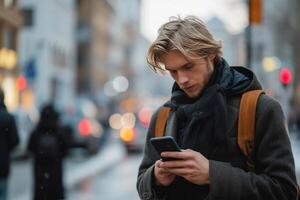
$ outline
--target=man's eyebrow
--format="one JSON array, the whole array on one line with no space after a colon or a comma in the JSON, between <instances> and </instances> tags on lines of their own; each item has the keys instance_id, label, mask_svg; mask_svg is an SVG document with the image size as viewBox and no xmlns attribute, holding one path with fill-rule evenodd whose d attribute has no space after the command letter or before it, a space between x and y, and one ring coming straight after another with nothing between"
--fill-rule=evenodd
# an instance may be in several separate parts
<instances>
[{"instance_id":1,"label":"man's eyebrow","mask_svg":"<svg viewBox=\"0 0 300 200\"><path fill-rule=\"evenodd\" d=\"M189 67L194 63L191 62L189 62L187 63L180 67L180 68L184 68Z\"/></svg>"},{"instance_id":2,"label":"man's eyebrow","mask_svg":"<svg viewBox=\"0 0 300 200\"><path fill-rule=\"evenodd\" d=\"M165 69L169 71L172 70L176 70L188 67L189 67L193 64L190 62L188 62L184 64L183 65L178 67L179 68L173 69L168 69L167 65L165 68Z\"/></svg>"}]
</instances>

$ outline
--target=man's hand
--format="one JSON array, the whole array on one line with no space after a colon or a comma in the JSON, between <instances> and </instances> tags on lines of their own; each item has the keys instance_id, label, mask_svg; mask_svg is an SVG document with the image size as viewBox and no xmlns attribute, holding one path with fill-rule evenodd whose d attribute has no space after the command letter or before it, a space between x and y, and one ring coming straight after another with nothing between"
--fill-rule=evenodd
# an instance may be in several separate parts
<instances>
[{"instance_id":1,"label":"man's hand","mask_svg":"<svg viewBox=\"0 0 300 200\"><path fill-rule=\"evenodd\" d=\"M182 152L164 152L160 155L163 157L174 158L181 159L179 160L162 162L160 165L161 168L165 170L169 173L174 174L180 176L193 183L196 184L200 185L209 184L209 162L203 155L198 152L189 149L187 150L182 150Z\"/></svg>"},{"instance_id":2,"label":"man's hand","mask_svg":"<svg viewBox=\"0 0 300 200\"><path fill-rule=\"evenodd\" d=\"M161 166L163 162L160 160L158 160L155 162L154 173L156 179L156 183L159 185L167 186L171 184L175 178L175 175L167 171L167 169L159 167Z\"/></svg>"}]
</instances>

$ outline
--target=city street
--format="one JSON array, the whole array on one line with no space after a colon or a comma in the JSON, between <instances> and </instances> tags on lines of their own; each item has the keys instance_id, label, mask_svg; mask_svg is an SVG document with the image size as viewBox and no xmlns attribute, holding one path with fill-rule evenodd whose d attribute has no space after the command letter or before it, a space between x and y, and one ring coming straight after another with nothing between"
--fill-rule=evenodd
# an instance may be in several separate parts
<instances>
[{"instance_id":1,"label":"city street","mask_svg":"<svg viewBox=\"0 0 300 200\"><path fill-rule=\"evenodd\" d=\"M90 200L102 199L109 200L117 200L121 199L128 200L135 200L139 199L136 189L136 181L138 166L142 157L142 153L127 155L121 143L116 139L112 139L112 141L98 154L92 157L73 156L65 161L65 183L67 199ZM13 164L10 182L9 193L9 200L30 200L32 197L32 179L31 162L27 160L25 161L14 161ZM295 136L291 134L292 145L295 157L295 161L297 169L297 178L299 183L300 177L300 154L299 141L296 141Z\"/></svg>"},{"instance_id":2,"label":"city street","mask_svg":"<svg viewBox=\"0 0 300 200\"><path fill-rule=\"evenodd\" d=\"M138 167L140 161L141 155L139 154L136 154L124 157L120 163L102 172L96 176L87 178L82 181L75 187L71 190L67 199L90 200L96 200L100 199L111 200L138 200L139 198L136 189L136 179Z\"/></svg>"},{"instance_id":3,"label":"city street","mask_svg":"<svg viewBox=\"0 0 300 200\"><path fill-rule=\"evenodd\" d=\"M279 1L243 0L212 1L184 0L168 1L140 0L0 0L0 200L64 199L73 200L139 200L136 186L137 176L147 135L174 135L180 147L196 149L209 159L228 162L219 166L232 164L233 177L229 174L232 184L243 182L241 191L225 190L216 192L225 199L231 199L236 193L245 196L255 196L259 199L291 199L289 185L295 185L295 173L300 186L300 27L296 19L300 19L300 0ZM212 187L211 165L206 161L193 165L201 155L188 152L176 155L174 159L187 159L186 163L175 162L168 171L200 185L210 182ZM172 193L167 197L173 199L198 199L207 196L206 186L200 189L180 178L177 183L169 186ZM241 175L235 176L234 166L249 166L252 156L255 172L241 171ZM226 167L219 170L217 165L221 187L228 185ZM149 196L143 185L147 185L149 177L143 176L139 185L140 196ZM289 134L295 163L292 158L286 127L290 130ZM243 136L254 133L254 141ZM152 160L152 149L147 147L147 152ZM254 150L252 155L248 155L249 149ZM159 147L168 147L166 142ZM168 181L162 177L160 182Z\"/></svg>"},{"instance_id":4,"label":"city street","mask_svg":"<svg viewBox=\"0 0 300 200\"><path fill-rule=\"evenodd\" d=\"M100 152L96 155L89 158L77 156L69 158L65 161L65 175L64 177L67 199L98 199L103 197L105 199L119 199L120 195L124 199L132 200L133 199L138 199L135 187L138 163L140 162L141 154L136 154L128 156L127 155L121 143L117 139L113 139L104 148L102 152ZM24 161L14 161L12 164L12 168L9 185L9 199L14 200L27 200L32 199L32 187L33 181L31 160L26 160ZM113 189L116 185L119 188Z\"/></svg>"}]
</instances>

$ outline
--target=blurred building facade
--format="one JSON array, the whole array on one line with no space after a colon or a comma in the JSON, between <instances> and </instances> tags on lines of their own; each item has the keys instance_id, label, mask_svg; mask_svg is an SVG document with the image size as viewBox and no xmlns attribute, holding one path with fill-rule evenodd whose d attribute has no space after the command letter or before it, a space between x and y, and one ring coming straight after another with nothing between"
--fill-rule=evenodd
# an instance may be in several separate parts
<instances>
[{"instance_id":1,"label":"blurred building facade","mask_svg":"<svg viewBox=\"0 0 300 200\"><path fill-rule=\"evenodd\" d=\"M121 75L125 77L125 71L130 71L131 66L127 59L124 60L128 45L130 45L129 36L127 33L127 28L123 22L123 16L120 16L118 8L120 2L112 2L108 0L93 0L89 1L85 0L77 0L77 12L78 16L76 33L77 45L77 70L76 89L78 96L83 96L92 100L99 106L104 107L109 107L112 111L112 107L116 107L117 102L122 98L122 94L118 93L114 88L112 83L115 78ZM123 3L123 10L126 10L131 1Z\"/></svg>"},{"instance_id":2,"label":"blurred building facade","mask_svg":"<svg viewBox=\"0 0 300 200\"><path fill-rule=\"evenodd\" d=\"M296 21L300 16L298 11L300 6L300 2L296 0L289 0L284 2L279 0L266 0L260 1L262 19L258 22L251 24L251 46L252 44L251 53L251 65L253 69L258 75L258 77L261 81L266 91L282 103L285 112L288 114L289 110L290 100L294 93L294 88L297 84L299 80L299 73L300 57L299 53L300 47L299 43L300 35L300 27ZM293 72L293 83L288 86L283 86L280 81L280 72L283 67L289 68ZM273 12L279 10L281 12Z\"/></svg>"},{"instance_id":3,"label":"blurred building facade","mask_svg":"<svg viewBox=\"0 0 300 200\"><path fill-rule=\"evenodd\" d=\"M0 85L3 89L6 94L6 103L9 109L11 110L18 106L19 102L20 95L19 91L17 87L17 81L19 68L17 64L18 62L18 41L17 37L21 26L22 20L18 6L17 1L15 0L0 0Z\"/></svg>"},{"instance_id":4,"label":"blurred building facade","mask_svg":"<svg viewBox=\"0 0 300 200\"><path fill-rule=\"evenodd\" d=\"M20 0L20 6L22 10L24 23L20 34L19 41L20 62L21 72L25 77L28 83L27 91L31 96L28 103L32 106L40 107L44 103L52 101L59 107L64 107L72 103L75 96L75 77L76 73L75 60L76 56L75 39L76 16L75 7L75 0L67 0L61 1L45 0L41 1L37 0Z\"/></svg>"},{"instance_id":5,"label":"blurred building facade","mask_svg":"<svg viewBox=\"0 0 300 200\"><path fill-rule=\"evenodd\" d=\"M243 32L237 34L233 34L229 32L226 28L224 23L222 20L215 16L216 17L213 17L207 21L207 25L214 36L217 40L221 40L223 45L223 56L227 61L230 65L239 66L243 66L245 65L246 57L245 52L246 48L245 41L245 36Z\"/></svg>"},{"instance_id":6,"label":"blurred building facade","mask_svg":"<svg viewBox=\"0 0 300 200\"><path fill-rule=\"evenodd\" d=\"M111 37L110 33L111 19L113 14L113 9L109 3L105 0L77 0L77 16L78 16L76 33L77 53L77 74L76 85L77 93L91 96L98 93L99 88L102 88L104 84L107 80L108 74L107 68L108 64L108 60Z\"/></svg>"},{"instance_id":7,"label":"blurred building facade","mask_svg":"<svg viewBox=\"0 0 300 200\"><path fill-rule=\"evenodd\" d=\"M19 58L18 62L19 70L15 72L15 76L21 75L26 84L21 93L24 98L18 98L21 105L25 105L26 109L39 108L45 103L53 101L61 110L76 106L76 100L82 97L90 99L100 106L105 106L112 103L116 105L126 98L155 95L159 96L169 95L172 82L170 78L162 78L153 73L147 65L145 57L150 43L144 37L140 31L140 12L141 0L66 0L62 1L44 0L19 0L23 23L19 34L16 38L16 42L19 53Z\"/></svg>"},{"instance_id":8,"label":"blurred building facade","mask_svg":"<svg viewBox=\"0 0 300 200\"><path fill-rule=\"evenodd\" d=\"M77 66L78 70L77 83L77 90L79 95L84 94L95 100L98 105L104 106L113 102L120 102L129 98L138 98L145 91L157 92L161 90L161 86L155 87L155 76L147 67L145 56L149 43L141 34L140 29L140 12L141 0L130 0L126 1L120 0L98 0L93 1L79 0L77 3L78 13L77 36L77 49L78 57ZM149 84L150 81L154 84Z\"/></svg>"},{"instance_id":9,"label":"blurred building facade","mask_svg":"<svg viewBox=\"0 0 300 200\"><path fill-rule=\"evenodd\" d=\"M144 37L141 32L141 0L132 0L128 1L116 0L109 0L116 13L113 20L112 33L115 42L112 44L110 62L112 69L119 69L111 73L112 76L117 76L116 72L121 72L120 74L126 77L129 82L129 87L123 97L128 98L132 97L138 100L142 106L149 100L166 96L171 94L170 89L173 82L169 76L163 77L156 74L151 70L146 61L146 57L147 51L151 42Z\"/></svg>"}]
</instances>

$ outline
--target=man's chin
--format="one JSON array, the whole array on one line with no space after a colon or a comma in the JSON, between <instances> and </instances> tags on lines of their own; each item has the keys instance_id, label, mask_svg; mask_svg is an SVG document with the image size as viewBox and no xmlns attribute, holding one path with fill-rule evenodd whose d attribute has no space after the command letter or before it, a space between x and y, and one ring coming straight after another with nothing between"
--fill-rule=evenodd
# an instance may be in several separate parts
<instances>
[{"instance_id":1,"label":"man's chin","mask_svg":"<svg viewBox=\"0 0 300 200\"><path fill-rule=\"evenodd\" d=\"M186 91L187 96L191 98L196 98L200 95L197 93L187 93Z\"/></svg>"}]
</instances>

